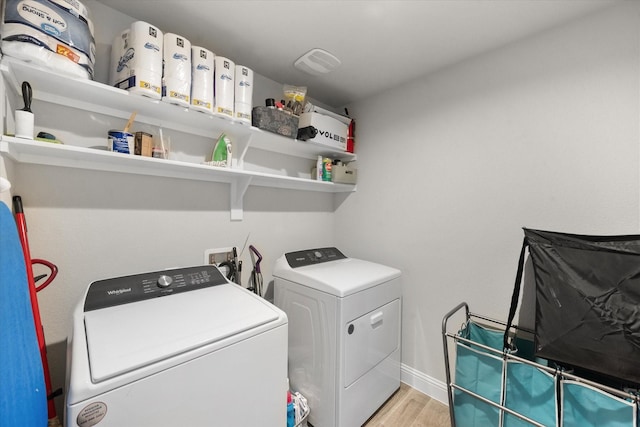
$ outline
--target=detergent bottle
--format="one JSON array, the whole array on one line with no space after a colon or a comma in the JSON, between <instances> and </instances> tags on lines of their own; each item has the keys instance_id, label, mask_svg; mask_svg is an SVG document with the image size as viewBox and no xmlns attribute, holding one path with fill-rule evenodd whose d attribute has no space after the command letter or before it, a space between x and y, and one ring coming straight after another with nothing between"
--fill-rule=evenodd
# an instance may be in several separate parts
<instances>
[{"instance_id":1,"label":"detergent bottle","mask_svg":"<svg viewBox=\"0 0 640 427\"><path fill-rule=\"evenodd\" d=\"M294 427L295 425L295 411L291 393L290 391L287 391L287 427Z\"/></svg>"}]
</instances>

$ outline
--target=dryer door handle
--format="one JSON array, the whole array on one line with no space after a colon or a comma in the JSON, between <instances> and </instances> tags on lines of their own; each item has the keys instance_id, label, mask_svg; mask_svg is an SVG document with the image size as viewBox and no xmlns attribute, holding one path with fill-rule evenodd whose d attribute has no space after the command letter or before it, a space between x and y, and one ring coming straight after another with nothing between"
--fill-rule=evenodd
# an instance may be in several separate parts
<instances>
[{"instance_id":1,"label":"dryer door handle","mask_svg":"<svg viewBox=\"0 0 640 427\"><path fill-rule=\"evenodd\" d=\"M374 314L370 317L370 323L372 327L376 327L383 322L383 312L381 311Z\"/></svg>"}]
</instances>

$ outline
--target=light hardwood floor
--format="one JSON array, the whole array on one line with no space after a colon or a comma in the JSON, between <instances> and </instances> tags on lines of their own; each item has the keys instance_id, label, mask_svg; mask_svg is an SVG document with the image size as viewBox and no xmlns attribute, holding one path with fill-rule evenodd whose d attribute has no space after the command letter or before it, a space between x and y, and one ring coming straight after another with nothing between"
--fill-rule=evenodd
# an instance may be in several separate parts
<instances>
[{"instance_id":1,"label":"light hardwood floor","mask_svg":"<svg viewBox=\"0 0 640 427\"><path fill-rule=\"evenodd\" d=\"M401 382L401 387L374 415L363 427L450 427L450 423L449 410L447 406L425 395Z\"/></svg>"}]
</instances>

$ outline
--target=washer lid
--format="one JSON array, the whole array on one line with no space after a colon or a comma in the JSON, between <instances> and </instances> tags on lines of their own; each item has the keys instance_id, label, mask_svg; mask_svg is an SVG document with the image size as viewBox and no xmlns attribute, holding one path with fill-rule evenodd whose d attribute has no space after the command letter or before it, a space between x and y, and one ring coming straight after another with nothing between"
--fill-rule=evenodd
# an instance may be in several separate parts
<instances>
[{"instance_id":1,"label":"washer lid","mask_svg":"<svg viewBox=\"0 0 640 427\"><path fill-rule=\"evenodd\" d=\"M208 344L214 343L276 320L280 317L279 312L264 300L234 284L229 283L188 292L85 312L84 319L92 382L97 383Z\"/></svg>"},{"instance_id":2,"label":"washer lid","mask_svg":"<svg viewBox=\"0 0 640 427\"><path fill-rule=\"evenodd\" d=\"M340 297L344 297L400 277L400 270L380 264L353 258L346 258L293 268L288 263L286 257L283 256L276 261L273 274L276 278L280 278Z\"/></svg>"}]
</instances>

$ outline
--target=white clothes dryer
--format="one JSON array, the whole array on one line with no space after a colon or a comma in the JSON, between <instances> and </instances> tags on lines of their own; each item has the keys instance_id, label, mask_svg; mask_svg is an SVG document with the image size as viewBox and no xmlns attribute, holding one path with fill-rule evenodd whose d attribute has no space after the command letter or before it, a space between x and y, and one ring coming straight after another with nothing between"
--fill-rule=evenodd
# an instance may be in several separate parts
<instances>
[{"instance_id":1,"label":"white clothes dryer","mask_svg":"<svg viewBox=\"0 0 640 427\"><path fill-rule=\"evenodd\" d=\"M287 314L289 322L289 378L292 389L299 391L307 398L310 409L308 423L315 427L353 427L362 425L400 387L401 341L401 271L380 264L347 257L335 248L320 248L287 253L277 260L274 269L274 303Z\"/></svg>"},{"instance_id":2,"label":"white clothes dryer","mask_svg":"<svg viewBox=\"0 0 640 427\"><path fill-rule=\"evenodd\" d=\"M287 317L281 310L254 294L230 282L213 265L153 272L93 282L74 311L73 328L68 345L65 427L180 426L200 426L211 425L245 427L251 425L278 427L286 425L287 361Z\"/></svg>"}]
</instances>

